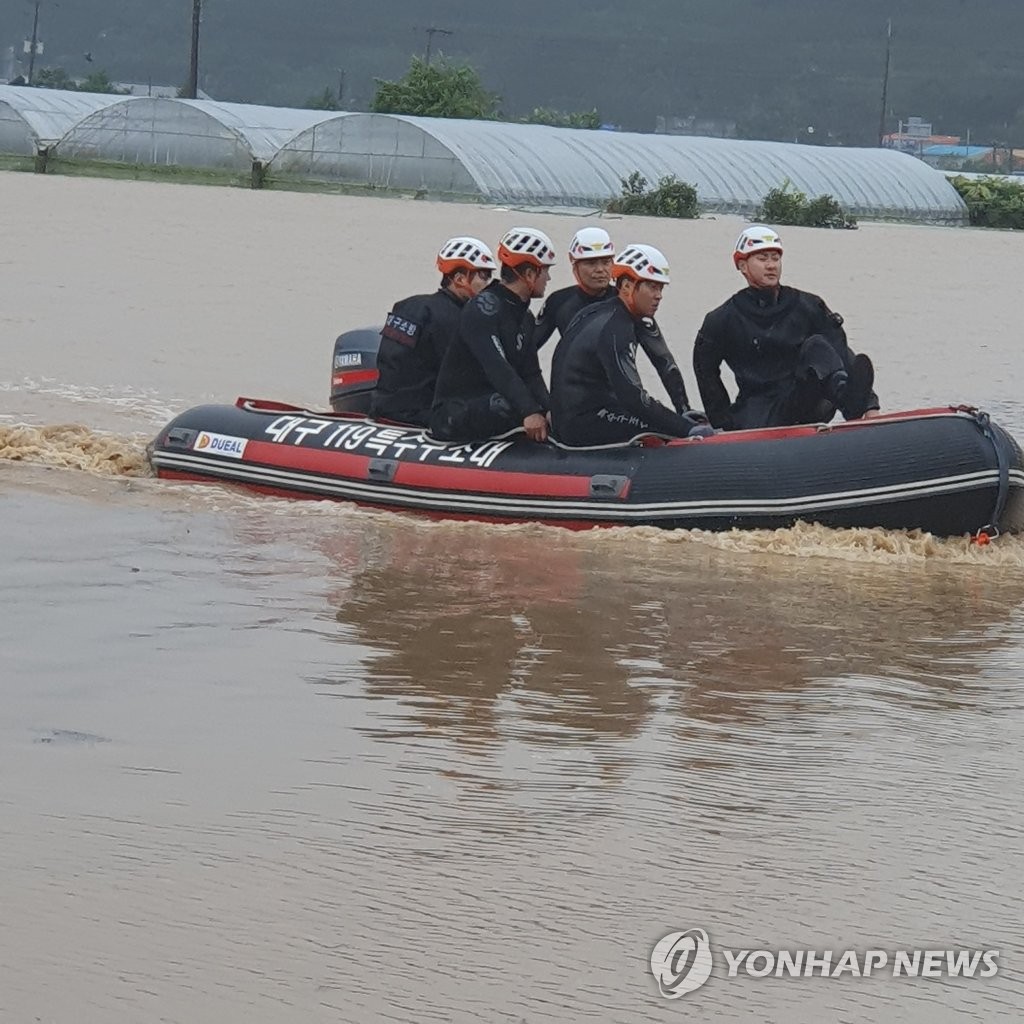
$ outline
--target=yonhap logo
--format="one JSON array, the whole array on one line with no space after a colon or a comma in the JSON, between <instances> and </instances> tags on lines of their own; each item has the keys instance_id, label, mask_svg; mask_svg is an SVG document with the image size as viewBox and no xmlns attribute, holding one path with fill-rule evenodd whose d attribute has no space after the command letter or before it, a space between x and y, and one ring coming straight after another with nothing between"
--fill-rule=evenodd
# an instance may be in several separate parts
<instances>
[{"instance_id":1,"label":"yonhap logo","mask_svg":"<svg viewBox=\"0 0 1024 1024\"><path fill-rule=\"evenodd\" d=\"M668 999L676 999L701 987L709 979L713 964L709 938L704 930L695 928L687 931L670 933L661 939L654 948L650 958L651 970L658 982L661 995Z\"/></svg>"},{"instance_id":2,"label":"yonhap logo","mask_svg":"<svg viewBox=\"0 0 1024 1024\"><path fill-rule=\"evenodd\" d=\"M996 949L901 949L893 951L878 949L814 950L810 949L780 950L719 948L718 953L724 959L725 970L722 976L731 979L743 974L750 978L827 978L888 976L892 978L992 978L998 973L1000 951ZM664 936L655 946L650 957L651 970L658 983L660 994L667 999L676 999L703 986L711 975L714 961L708 934L699 927L684 931L676 931Z\"/></svg>"}]
</instances>

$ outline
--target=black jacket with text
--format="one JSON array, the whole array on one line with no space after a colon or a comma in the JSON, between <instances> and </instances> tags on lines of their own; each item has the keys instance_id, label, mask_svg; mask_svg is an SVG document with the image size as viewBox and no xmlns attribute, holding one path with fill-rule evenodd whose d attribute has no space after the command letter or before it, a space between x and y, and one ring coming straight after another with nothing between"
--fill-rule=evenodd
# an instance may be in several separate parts
<instances>
[{"instance_id":1,"label":"black jacket with text","mask_svg":"<svg viewBox=\"0 0 1024 1024\"><path fill-rule=\"evenodd\" d=\"M547 300L538 318L535 336L537 350L541 348L557 329L561 338L576 315L582 310L594 304L616 298L617 291L614 285L609 285L600 295L594 296L576 285L554 292ZM640 334L640 344L656 370L676 411L680 413L689 410L690 406L682 374L680 369L656 323L645 318L642 322L645 329Z\"/></svg>"},{"instance_id":2,"label":"black jacket with text","mask_svg":"<svg viewBox=\"0 0 1024 1024\"><path fill-rule=\"evenodd\" d=\"M659 403L643 387L636 365L636 352L646 339L657 338L668 358L672 358L654 322L644 322L633 316L618 297L605 302L589 305L579 312L556 347L552 367L552 431L559 440L568 445L599 444L607 435L605 423L620 423L629 428L622 433L626 436L647 430L685 438L694 425L693 421ZM683 389L683 405L688 409Z\"/></svg>"},{"instance_id":3,"label":"black jacket with text","mask_svg":"<svg viewBox=\"0 0 1024 1024\"><path fill-rule=\"evenodd\" d=\"M471 401L496 393L501 395L523 420L532 413L546 413L551 401L540 368L534 341L536 322L527 303L499 282L492 282L463 307L457 332L445 354L438 377L433 408L440 411L451 400Z\"/></svg>"},{"instance_id":4,"label":"black jacket with text","mask_svg":"<svg viewBox=\"0 0 1024 1024\"><path fill-rule=\"evenodd\" d=\"M371 407L371 416L422 426L428 423L440 366L451 339L457 334L463 302L449 291L443 288L431 294L411 296L395 304L385 321L377 359L379 378Z\"/></svg>"}]
</instances>

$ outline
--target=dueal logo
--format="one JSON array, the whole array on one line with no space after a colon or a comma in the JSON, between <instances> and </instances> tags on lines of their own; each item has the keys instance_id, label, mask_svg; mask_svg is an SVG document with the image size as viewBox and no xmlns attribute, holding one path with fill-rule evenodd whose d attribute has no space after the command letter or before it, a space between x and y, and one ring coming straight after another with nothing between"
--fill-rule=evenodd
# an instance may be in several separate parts
<instances>
[{"instance_id":1,"label":"dueal logo","mask_svg":"<svg viewBox=\"0 0 1024 1024\"><path fill-rule=\"evenodd\" d=\"M193 446L194 450L213 453L237 459L243 459L248 439L228 435L224 435L201 431L198 435Z\"/></svg>"},{"instance_id":2,"label":"dueal logo","mask_svg":"<svg viewBox=\"0 0 1024 1024\"><path fill-rule=\"evenodd\" d=\"M821 977L829 978L885 976L895 978L991 978L998 973L999 950L932 949L928 950L814 950L737 950L721 948L720 953L726 967L725 977L778 978ZM712 973L714 958L708 934L702 928L667 933L655 946L650 957L651 970L658 983L660 994L667 999L676 999L699 988L707 982Z\"/></svg>"},{"instance_id":3,"label":"dueal logo","mask_svg":"<svg viewBox=\"0 0 1024 1024\"><path fill-rule=\"evenodd\" d=\"M703 929L695 928L687 931L670 933L662 938L653 949L650 960L652 972L657 980L661 995L668 999L676 999L701 987L710 977L713 965L709 937Z\"/></svg>"}]
</instances>

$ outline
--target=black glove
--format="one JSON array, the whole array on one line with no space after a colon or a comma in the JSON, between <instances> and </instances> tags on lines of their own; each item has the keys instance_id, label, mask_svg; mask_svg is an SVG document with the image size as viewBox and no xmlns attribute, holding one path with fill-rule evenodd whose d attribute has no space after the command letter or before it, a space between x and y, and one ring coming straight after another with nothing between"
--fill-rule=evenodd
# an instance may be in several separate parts
<instances>
[{"instance_id":1,"label":"black glove","mask_svg":"<svg viewBox=\"0 0 1024 1024\"><path fill-rule=\"evenodd\" d=\"M704 437L713 436L715 432L706 416L702 411L690 409L680 414L683 420L690 424L690 428L686 437Z\"/></svg>"}]
</instances>

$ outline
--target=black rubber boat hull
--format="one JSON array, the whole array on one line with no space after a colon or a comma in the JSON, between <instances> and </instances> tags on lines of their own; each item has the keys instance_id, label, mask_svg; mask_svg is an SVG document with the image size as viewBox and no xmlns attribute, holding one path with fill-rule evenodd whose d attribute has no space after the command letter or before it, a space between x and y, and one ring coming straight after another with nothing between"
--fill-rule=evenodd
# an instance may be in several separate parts
<instances>
[{"instance_id":1,"label":"black rubber boat hull","mask_svg":"<svg viewBox=\"0 0 1024 1024\"><path fill-rule=\"evenodd\" d=\"M733 433L657 445L594 450L569 450L515 438L464 445L442 444L417 430L377 423L357 415L314 412L277 403L239 399L235 405L199 406L176 417L149 446L150 460L158 476L171 479L237 483L269 493L351 501L366 505L459 518L556 523L579 528L603 525L634 525L713 530L787 527L802 519L830 526L925 530L939 536L1024 529L1024 459L1013 437L974 410L952 407L895 414L849 423Z\"/></svg>"}]
</instances>

